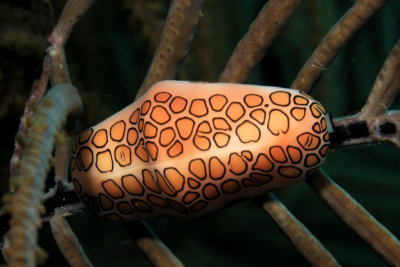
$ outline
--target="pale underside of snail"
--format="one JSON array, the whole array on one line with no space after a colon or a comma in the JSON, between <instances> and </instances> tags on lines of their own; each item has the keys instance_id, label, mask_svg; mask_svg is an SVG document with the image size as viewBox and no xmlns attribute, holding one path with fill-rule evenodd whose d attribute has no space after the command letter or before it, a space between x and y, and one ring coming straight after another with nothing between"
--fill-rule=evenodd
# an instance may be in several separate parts
<instances>
[{"instance_id":1,"label":"pale underside of snail","mask_svg":"<svg viewBox=\"0 0 400 267\"><path fill-rule=\"evenodd\" d=\"M71 164L73 184L82 201L104 219L114 221L128 221L165 215L197 217L221 209L231 202L252 197L302 181L315 169L321 165L329 150L328 119L324 108L314 99L300 91L276 87L221 83L199 83L180 81L163 81L154 85L146 94L124 109L80 134L73 146Z\"/></svg>"}]
</instances>

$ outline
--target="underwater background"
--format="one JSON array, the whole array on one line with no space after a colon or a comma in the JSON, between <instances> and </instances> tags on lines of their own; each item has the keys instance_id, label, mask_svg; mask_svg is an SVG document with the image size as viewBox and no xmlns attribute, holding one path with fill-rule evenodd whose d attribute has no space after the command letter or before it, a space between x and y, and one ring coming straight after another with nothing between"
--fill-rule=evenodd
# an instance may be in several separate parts
<instances>
[{"instance_id":1,"label":"underwater background","mask_svg":"<svg viewBox=\"0 0 400 267\"><path fill-rule=\"evenodd\" d=\"M170 1L120 0L116 1L96 1L74 29L66 48L66 55L73 83L81 95L85 105L78 127L78 132L101 121L132 102L143 80L158 42ZM174 218L161 218L147 221L160 238L186 266L309 266L268 215L256 206L251 199L217 213L193 221ZM0 193L8 192L9 163L20 118L34 81L40 74L47 44L46 40L60 13L65 2L40 0L24 1L0 0L0 121L1 125L0 168ZM387 3L346 45L310 94L322 103L334 118L356 113L362 108L383 62L400 36L400 1L392 0ZM400 151L390 142L370 145L344 148L331 151L322 168L335 181L349 193L396 236L400 238ZM295 13L284 30L267 51L263 59L253 71L247 83L288 87L322 38L355 1L348 0L305 0ZM234 48L266 1L256 0L236 0L224 1L206 0L191 50L176 79L216 82ZM286 206L321 242L343 266L387 266L385 262L329 209L305 182L276 192ZM129 237L122 224L104 222L88 211L67 218L94 266L151 266L152 264ZM46 222L39 233L39 244L50 254L45 266L69 266L58 249ZM397 99L391 109L400 109L400 103Z\"/></svg>"}]
</instances>

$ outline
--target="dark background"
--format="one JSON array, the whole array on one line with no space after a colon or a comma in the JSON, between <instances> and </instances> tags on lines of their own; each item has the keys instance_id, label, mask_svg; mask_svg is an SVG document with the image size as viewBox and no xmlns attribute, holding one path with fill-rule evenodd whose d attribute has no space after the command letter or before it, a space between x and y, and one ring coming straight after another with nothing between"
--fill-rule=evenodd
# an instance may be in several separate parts
<instances>
[{"instance_id":1,"label":"dark background","mask_svg":"<svg viewBox=\"0 0 400 267\"><path fill-rule=\"evenodd\" d=\"M97 123L132 102L147 70L159 37L169 4L167 0L103 1L96 2L75 28L67 44L66 53L72 79L83 99L84 111L79 124L80 130ZM188 266L308 266L306 262L267 215L250 200L215 214L193 221L171 218L149 220L153 229L181 261ZM4 193L8 191L9 165L20 116L34 80L39 77L47 43L46 39L61 11L64 1L22 1L0 0L0 109L1 141L0 152L0 192ZM311 94L324 104L334 118L356 113L362 108L382 64L400 35L400 1L391 0L354 36L328 69ZM400 152L393 144L384 143L341 149L331 152L323 166L325 171L395 235L400 237ZM354 2L349 0L307 0L299 8L284 31L269 49L261 62L253 71L248 83L288 87L306 60L326 33ZM238 0L224 1L206 0L191 51L176 79L215 82L233 50L265 2L260 0ZM304 182L276 193L287 206L344 266L387 266L384 262L326 206ZM122 225L102 221L86 210L68 219L91 261L97 266L152 266L149 261L129 238ZM47 250L50 256L47 261L47 266L68 266L55 245L47 223L40 231L39 244ZM398 100L392 108L400 108Z\"/></svg>"}]
</instances>

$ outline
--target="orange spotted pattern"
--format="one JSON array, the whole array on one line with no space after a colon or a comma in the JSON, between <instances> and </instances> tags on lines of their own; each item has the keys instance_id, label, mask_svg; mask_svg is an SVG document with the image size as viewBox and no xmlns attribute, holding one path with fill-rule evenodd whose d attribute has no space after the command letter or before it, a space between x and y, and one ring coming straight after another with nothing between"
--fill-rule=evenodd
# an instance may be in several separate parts
<instances>
[{"instance_id":1,"label":"orange spotted pattern","mask_svg":"<svg viewBox=\"0 0 400 267\"><path fill-rule=\"evenodd\" d=\"M77 139L74 145L71 167L74 187L83 202L90 207L104 219L114 221L127 221L164 215L200 216L222 208L232 201L251 197L299 182L321 165L329 150L329 138L326 111L317 101L299 91L281 88L233 84L214 84L168 81L155 84L148 93L126 108L97 125L86 130Z\"/></svg>"}]
</instances>

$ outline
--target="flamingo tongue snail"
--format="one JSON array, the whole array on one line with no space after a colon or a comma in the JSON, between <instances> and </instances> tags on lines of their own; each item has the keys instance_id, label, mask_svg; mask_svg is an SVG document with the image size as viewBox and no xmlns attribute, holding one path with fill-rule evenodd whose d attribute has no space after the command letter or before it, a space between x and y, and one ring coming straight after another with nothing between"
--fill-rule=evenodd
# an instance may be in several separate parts
<instances>
[{"instance_id":1,"label":"flamingo tongue snail","mask_svg":"<svg viewBox=\"0 0 400 267\"><path fill-rule=\"evenodd\" d=\"M164 81L156 84L143 96L121 111L81 133L73 145L71 165L73 184L82 201L104 219L114 221L127 221L164 215L197 217L222 208L230 202L255 196L302 181L313 170L321 165L329 150L329 138L326 113L322 105L301 91L274 87L221 83L198 83L179 81Z\"/></svg>"}]
</instances>

